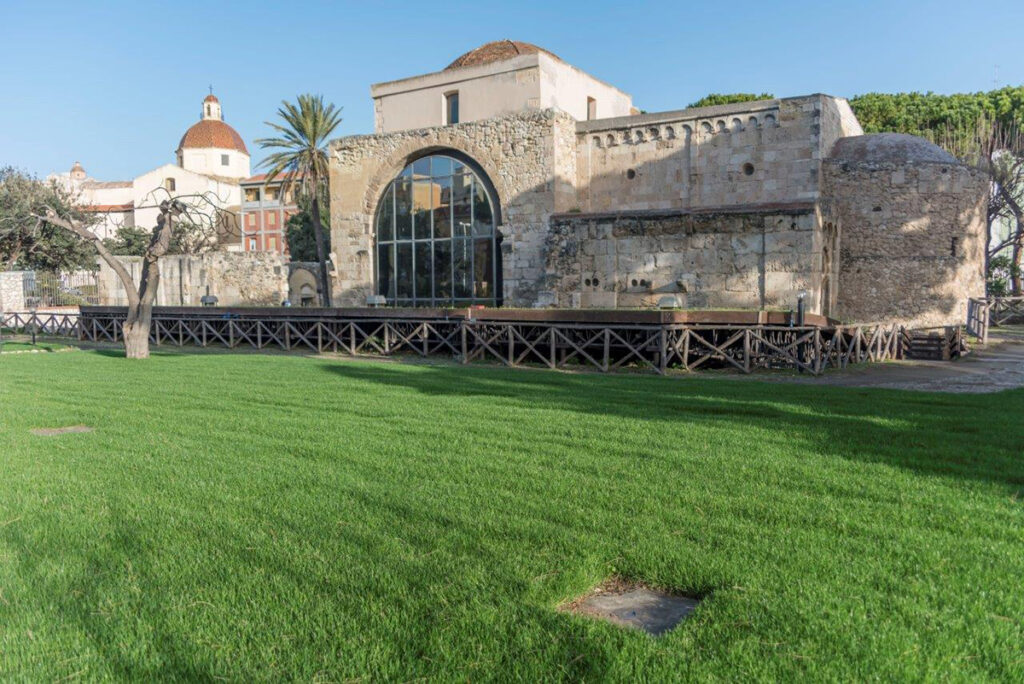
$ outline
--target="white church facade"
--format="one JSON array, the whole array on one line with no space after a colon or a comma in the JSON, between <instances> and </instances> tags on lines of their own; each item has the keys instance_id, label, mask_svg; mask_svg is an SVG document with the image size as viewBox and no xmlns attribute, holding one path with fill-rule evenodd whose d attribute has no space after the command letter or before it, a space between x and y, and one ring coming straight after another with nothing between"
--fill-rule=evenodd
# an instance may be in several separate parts
<instances>
[{"instance_id":1,"label":"white church facade","mask_svg":"<svg viewBox=\"0 0 1024 684\"><path fill-rule=\"evenodd\" d=\"M77 196L80 205L97 214L96 232L102 238L112 238L120 226L153 227L156 223L159 202L166 192L178 195L204 194L221 209L237 212L241 204L240 181L249 177L251 172L250 156L243 140L234 128L224 121L220 101L211 93L203 100L200 120L189 128L182 137L176 150L176 163L168 163L124 181L101 181L90 177L77 160L68 173L50 175L50 179L63 184Z\"/></svg>"}]
</instances>

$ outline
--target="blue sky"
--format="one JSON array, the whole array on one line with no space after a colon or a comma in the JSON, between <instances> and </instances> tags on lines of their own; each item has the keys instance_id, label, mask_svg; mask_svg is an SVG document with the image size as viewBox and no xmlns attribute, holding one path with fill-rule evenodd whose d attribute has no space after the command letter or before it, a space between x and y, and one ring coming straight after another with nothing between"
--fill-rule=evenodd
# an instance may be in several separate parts
<instances>
[{"instance_id":1,"label":"blue sky","mask_svg":"<svg viewBox=\"0 0 1024 684\"><path fill-rule=\"evenodd\" d=\"M6 56L0 70L0 165L11 164L41 175L81 161L92 177L109 180L128 178L172 160L180 136L199 116L200 103L211 83L223 106L225 117L246 139L255 165L263 156L251 141L267 133L263 121L272 117L280 100L304 91L318 92L344 109L341 134L373 132L369 84L441 69L458 55L488 40L509 38L533 42L633 95L635 104L649 112L680 108L708 92L767 91L783 97L818 92L849 96L870 91L966 92L1024 83L1024 52L1018 40L1024 20L1024 1L1008 1L768 2L617 2L561 0L502 2L174 2L38 2L3 0L0 6L0 41Z\"/></svg>"}]
</instances>

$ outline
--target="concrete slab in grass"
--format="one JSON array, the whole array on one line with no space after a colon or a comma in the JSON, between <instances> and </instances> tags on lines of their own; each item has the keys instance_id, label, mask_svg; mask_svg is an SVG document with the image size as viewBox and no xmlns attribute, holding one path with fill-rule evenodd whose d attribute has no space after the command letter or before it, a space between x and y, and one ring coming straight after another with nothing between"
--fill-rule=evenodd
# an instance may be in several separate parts
<instances>
[{"instance_id":1,"label":"concrete slab in grass","mask_svg":"<svg viewBox=\"0 0 1024 684\"><path fill-rule=\"evenodd\" d=\"M574 612L605 620L620 625L640 629L657 637L671 630L691 614L700 603L699 599L669 594L638 585L624 586L617 582L614 589L599 588L571 603L568 609Z\"/></svg>"}]
</instances>

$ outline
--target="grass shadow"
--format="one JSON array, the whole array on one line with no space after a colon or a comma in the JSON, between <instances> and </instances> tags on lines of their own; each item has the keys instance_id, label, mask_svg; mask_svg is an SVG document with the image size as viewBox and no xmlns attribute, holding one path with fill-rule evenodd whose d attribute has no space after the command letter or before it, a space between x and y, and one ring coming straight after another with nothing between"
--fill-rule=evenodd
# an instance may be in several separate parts
<instances>
[{"instance_id":1,"label":"grass shadow","mask_svg":"<svg viewBox=\"0 0 1024 684\"><path fill-rule=\"evenodd\" d=\"M1024 412L1024 389L981 395L929 393L894 390L751 382L726 382L693 378L584 374L443 366L389 367L385 365L335 363L322 365L323 371L345 380L401 386L429 396L477 397L501 405L538 409L553 409L645 421L700 422L754 429L770 428L811 441L816 451L861 461L887 464L929 475L969 478L1003 484L1015 491L1024 486L1024 459L1020 459L1021 417Z\"/></svg>"}]
</instances>

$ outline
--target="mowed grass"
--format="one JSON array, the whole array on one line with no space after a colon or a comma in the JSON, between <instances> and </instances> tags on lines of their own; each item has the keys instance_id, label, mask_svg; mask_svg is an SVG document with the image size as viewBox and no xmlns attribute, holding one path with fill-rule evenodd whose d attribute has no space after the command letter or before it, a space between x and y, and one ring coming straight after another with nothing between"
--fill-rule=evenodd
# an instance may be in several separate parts
<instances>
[{"instance_id":1,"label":"mowed grass","mask_svg":"<svg viewBox=\"0 0 1024 684\"><path fill-rule=\"evenodd\" d=\"M32 341L20 340L9 341L4 339L0 339L0 353L21 352L27 352L31 351L40 352L64 351L72 348L67 344L56 342L38 341L35 345L30 342Z\"/></svg>"},{"instance_id":2,"label":"mowed grass","mask_svg":"<svg viewBox=\"0 0 1024 684\"><path fill-rule=\"evenodd\" d=\"M1023 680L1024 676L1024 391L974 396L801 386L717 379L582 375L248 354L161 354L133 363L111 352L13 355L0 361L0 679L526 679L876 679ZM692 618L660 639L557 610L559 605L614 574L707 598ZM31 427L94 426L93 433L37 438Z\"/></svg>"}]
</instances>

